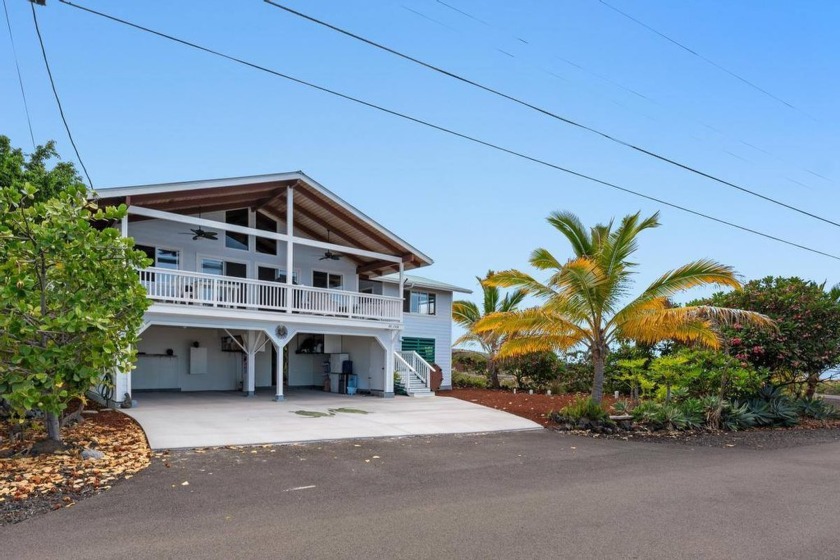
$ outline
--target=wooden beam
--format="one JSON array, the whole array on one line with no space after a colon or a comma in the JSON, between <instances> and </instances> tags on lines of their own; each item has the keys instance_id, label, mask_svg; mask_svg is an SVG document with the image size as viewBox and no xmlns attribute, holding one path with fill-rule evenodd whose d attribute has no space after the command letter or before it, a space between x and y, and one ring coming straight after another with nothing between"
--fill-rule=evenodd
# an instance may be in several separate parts
<instances>
[{"instance_id":1,"label":"wooden beam","mask_svg":"<svg viewBox=\"0 0 840 560\"><path fill-rule=\"evenodd\" d=\"M358 218L353 216L341 207L323 199L318 198L306 189L303 188L296 191L303 197L315 204L322 206L328 206L333 213L346 224L352 227L363 230L368 235L383 244L382 245L395 252L399 252L401 248L397 246L394 242L384 237L372 227Z\"/></svg>"},{"instance_id":2,"label":"wooden beam","mask_svg":"<svg viewBox=\"0 0 840 560\"><path fill-rule=\"evenodd\" d=\"M151 203L145 203L139 204L135 202L136 205L165 211L182 211L186 209L199 208L203 209L212 207L222 209L232 209L246 207L250 207L253 201L254 196L246 194L233 194L225 196L209 197L202 199L188 198L190 199L172 199Z\"/></svg>"},{"instance_id":3,"label":"wooden beam","mask_svg":"<svg viewBox=\"0 0 840 560\"><path fill-rule=\"evenodd\" d=\"M281 187L272 192L272 194L258 201L250 207L255 212L259 211L267 205L276 200L286 192L286 187Z\"/></svg>"},{"instance_id":4,"label":"wooden beam","mask_svg":"<svg viewBox=\"0 0 840 560\"><path fill-rule=\"evenodd\" d=\"M295 208L296 213L324 228L330 232L331 237L337 237L342 239L349 243L352 247L354 243L352 239L342 232L338 230L331 229L330 224L319 218L304 208L298 205ZM323 240L326 236L322 236Z\"/></svg>"},{"instance_id":5,"label":"wooden beam","mask_svg":"<svg viewBox=\"0 0 840 560\"><path fill-rule=\"evenodd\" d=\"M356 274L364 274L374 271L393 268L398 269L399 267L399 263L389 262L391 261L377 260L357 267ZM411 255L403 255L403 263L411 262Z\"/></svg>"}]
</instances>

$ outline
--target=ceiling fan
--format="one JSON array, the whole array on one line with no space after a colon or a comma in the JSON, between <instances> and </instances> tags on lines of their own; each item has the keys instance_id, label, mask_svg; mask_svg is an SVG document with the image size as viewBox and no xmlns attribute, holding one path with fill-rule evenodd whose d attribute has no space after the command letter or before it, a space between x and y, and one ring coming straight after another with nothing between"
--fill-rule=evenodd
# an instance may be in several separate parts
<instances>
[{"instance_id":1,"label":"ceiling fan","mask_svg":"<svg viewBox=\"0 0 840 560\"><path fill-rule=\"evenodd\" d=\"M211 240L217 240L217 233L215 232L205 230L200 226L195 229L190 229L190 232L181 232L182 235L193 235L192 240L204 239ZM199 220L201 217L201 212L199 212Z\"/></svg>"},{"instance_id":2,"label":"ceiling fan","mask_svg":"<svg viewBox=\"0 0 840 560\"><path fill-rule=\"evenodd\" d=\"M327 250L324 254L319 260L323 261L324 260L339 260L342 256L341 254L332 252L331 250ZM330 243L330 233L327 229L327 242Z\"/></svg>"},{"instance_id":3,"label":"ceiling fan","mask_svg":"<svg viewBox=\"0 0 840 560\"><path fill-rule=\"evenodd\" d=\"M192 240L204 239L213 240L217 240L217 233L202 229L200 225L197 229L191 229L190 232L182 232L181 235L193 235Z\"/></svg>"}]
</instances>

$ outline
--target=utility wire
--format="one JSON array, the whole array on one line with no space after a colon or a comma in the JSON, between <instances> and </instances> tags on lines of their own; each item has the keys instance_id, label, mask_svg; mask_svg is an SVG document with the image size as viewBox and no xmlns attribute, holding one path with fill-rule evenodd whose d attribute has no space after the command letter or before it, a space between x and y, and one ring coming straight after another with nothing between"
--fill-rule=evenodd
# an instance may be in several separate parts
<instances>
[{"instance_id":1,"label":"utility wire","mask_svg":"<svg viewBox=\"0 0 840 560\"><path fill-rule=\"evenodd\" d=\"M718 177L614 136L523 100L421 60L329 23L270 0L264 0L264 2L291 14L319 25L414 63L512 102L564 123L597 135L603 138L687 171L785 208L834 226L840 227L840 223L794 206Z\"/></svg>"},{"instance_id":2,"label":"utility wire","mask_svg":"<svg viewBox=\"0 0 840 560\"><path fill-rule=\"evenodd\" d=\"M832 179L794 162L787 161L780 156L735 136L720 130L695 117L682 115L684 119L700 125L731 141L737 142L777 160L797 167L804 172L829 182L836 182ZM606 76L587 68L576 62L552 53L554 57L584 73L606 82L622 90L645 100L659 107L668 110L664 104L649 96L641 93ZM510 38L524 43L530 47L534 47L532 42L510 33L507 29L492 25L476 16L443 1L437 0L435 2L465 17L479 22L486 27L506 35ZM646 118L653 118L643 113ZM631 108L618 104L626 109Z\"/></svg>"},{"instance_id":3,"label":"utility wire","mask_svg":"<svg viewBox=\"0 0 840 560\"><path fill-rule=\"evenodd\" d=\"M673 203L599 179L523 153L394 110L300 79L270 68L156 30L65 0L58 0L62 3L72 7L189 47L284 79L364 106L443 133L480 145L583 179L706 219L746 232L836 260L840 261L840 256L828 253L743 226Z\"/></svg>"},{"instance_id":4,"label":"utility wire","mask_svg":"<svg viewBox=\"0 0 840 560\"><path fill-rule=\"evenodd\" d=\"M600 3L631 21L675 45L679 48L685 51L733 77L754 89L796 111L800 112L809 116L800 109L763 88L701 54L682 43L661 32L649 25L636 18L603 0L599 0Z\"/></svg>"},{"instance_id":5,"label":"utility wire","mask_svg":"<svg viewBox=\"0 0 840 560\"><path fill-rule=\"evenodd\" d=\"M30 2L34 23L45 65L49 78L52 89L60 114L63 123L68 136L77 158L82 168L92 190L93 185L86 167L81 157L73 137L65 115L63 109L54 81L49 64L46 51L39 27L34 2Z\"/></svg>"},{"instance_id":6,"label":"utility wire","mask_svg":"<svg viewBox=\"0 0 840 560\"><path fill-rule=\"evenodd\" d=\"M13 36L7 4L6 0L3 0L3 6L7 23L7 27L18 78L19 84L24 106L28 126L34 152L37 148L34 136L33 129L29 110L23 81Z\"/></svg>"}]
</instances>

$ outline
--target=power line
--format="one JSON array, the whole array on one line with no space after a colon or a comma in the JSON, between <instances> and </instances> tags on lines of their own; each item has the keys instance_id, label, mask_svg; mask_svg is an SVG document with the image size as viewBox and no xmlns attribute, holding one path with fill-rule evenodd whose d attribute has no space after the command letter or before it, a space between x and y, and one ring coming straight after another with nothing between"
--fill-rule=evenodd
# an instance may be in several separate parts
<instances>
[{"instance_id":1,"label":"power line","mask_svg":"<svg viewBox=\"0 0 840 560\"><path fill-rule=\"evenodd\" d=\"M797 163L791 162L782 157L732 134L726 133L696 117L681 115L684 119L700 125L731 141L734 141L764 154L776 160L795 166L800 170L808 174L833 183L834 180ZM554 57L584 73L592 76L626 92L667 110L665 105L649 95L643 94L625 85L569 59L552 54ZM510 38L523 43L533 48L533 42L510 33L508 29L493 25L464 10L442 1L436 0L436 3L469 19L480 22L484 26L506 35ZM628 107L618 104L626 109L632 110ZM643 113L646 118L653 118Z\"/></svg>"},{"instance_id":2,"label":"power line","mask_svg":"<svg viewBox=\"0 0 840 560\"><path fill-rule=\"evenodd\" d=\"M28 126L34 152L37 148L34 136L33 129L25 91L14 40L6 0L3 0L3 6L7 23L7 27L18 78L19 84L24 106Z\"/></svg>"},{"instance_id":3,"label":"power line","mask_svg":"<svg viewBox=\"0 0 840 560\"><path fill-rule=\"evenodd\" d=\"M162 32L89 8L75 4L68 0L58 0L62 3L72 7L189 47L284 79L376 110L444 133L456 137L583 179L706 219L813 253L828 257L835 260L840 260L840 256L828 253L790 241L718 218L603 180L599 179L523 153L400 112L289 75L281 72Z\"/></svg>"},{"instance_id":4,"label":"power line","mask_svg":"<svg viewBox=\"0 0 840 560\"><path fill-rule=\"evenodd\" d=\"M31 3L33 19L43 58L53 92L60 114L63 123L68 136L77 158L82 168L92 190L93 185L86 167L81 157L73 137L65 115L63 109L54 81L49 64L46 51L39 27L34 2Z\"/></svg>"},{"instance_id":5,"label":"power line","mask_svg":"<svg viewBox=\"0 0 840 560\"><path fill-rule=\"evenodd\" d=\"M661 32L647 24L603 0L599 0L600 3L640 26L659 36L683 50L737 79L752 88L792 109L811 117L795 106L745 78L699 53L680 42Z\"/></svg>"},{"instance_id":6,"label":"power line","mask_svg":"<svg viewBox=\"0 0 840 560\"><path fill-rule=\"evenodd\" d=\"M270 0L264 0L264 2L291 14L324 27L431 70L517 104L564 123L597 135L603 138L687 171L785 208L834 226L840 227L840 223L794 206L726 180L619 138L607 133L558 114L460 75L411 56L352 32Z\"/></svg>"}]
</instances>

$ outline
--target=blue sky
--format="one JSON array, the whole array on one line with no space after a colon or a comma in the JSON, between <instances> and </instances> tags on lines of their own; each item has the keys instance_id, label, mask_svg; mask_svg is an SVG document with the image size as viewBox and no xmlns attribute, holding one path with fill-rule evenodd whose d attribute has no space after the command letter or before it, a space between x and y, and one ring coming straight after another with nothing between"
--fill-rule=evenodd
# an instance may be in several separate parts
<instances>
[{"instance_id":1,"label":"blue sky","mask_svg":"<svg viewBox=\"0 0 840 560\"><path fill-rule=\"evenodd\" d=\"M648 214L661 209L662 227L643 236L638 257L641 283L691 259L709 257L733 266L746 278L785 274L840 283L840 263L722 226L477 146L130 29L50 0L38 14L57 84L76 141L97 188L295 170L304 171L434 258L437 263L422 274L475 289L474 277L490 269L525 268L530 250L543 245L564 259L570 251L543 219L551 210L571 210L590 224L639 210ZM455 0L446 2L483 20L472 20L433 0L303 2L291 0L287 4L423 59L760 192L833 219L840 217L837 101L840 7L837 2L703 1L668 2L613 0L613 4L796 106L791 109L630 22L595 0L502 2ZM839 253L837 229L675 169L289 15L258 0L241 1L115 2L78 0L89 6L637 190L828 252ZM37 142L55 138L65 159L72 157L40 58L28 1L7 0ZM0 38L0 131L26 150L31 147L6 30Z\"/></svg>"}]
</instances>

